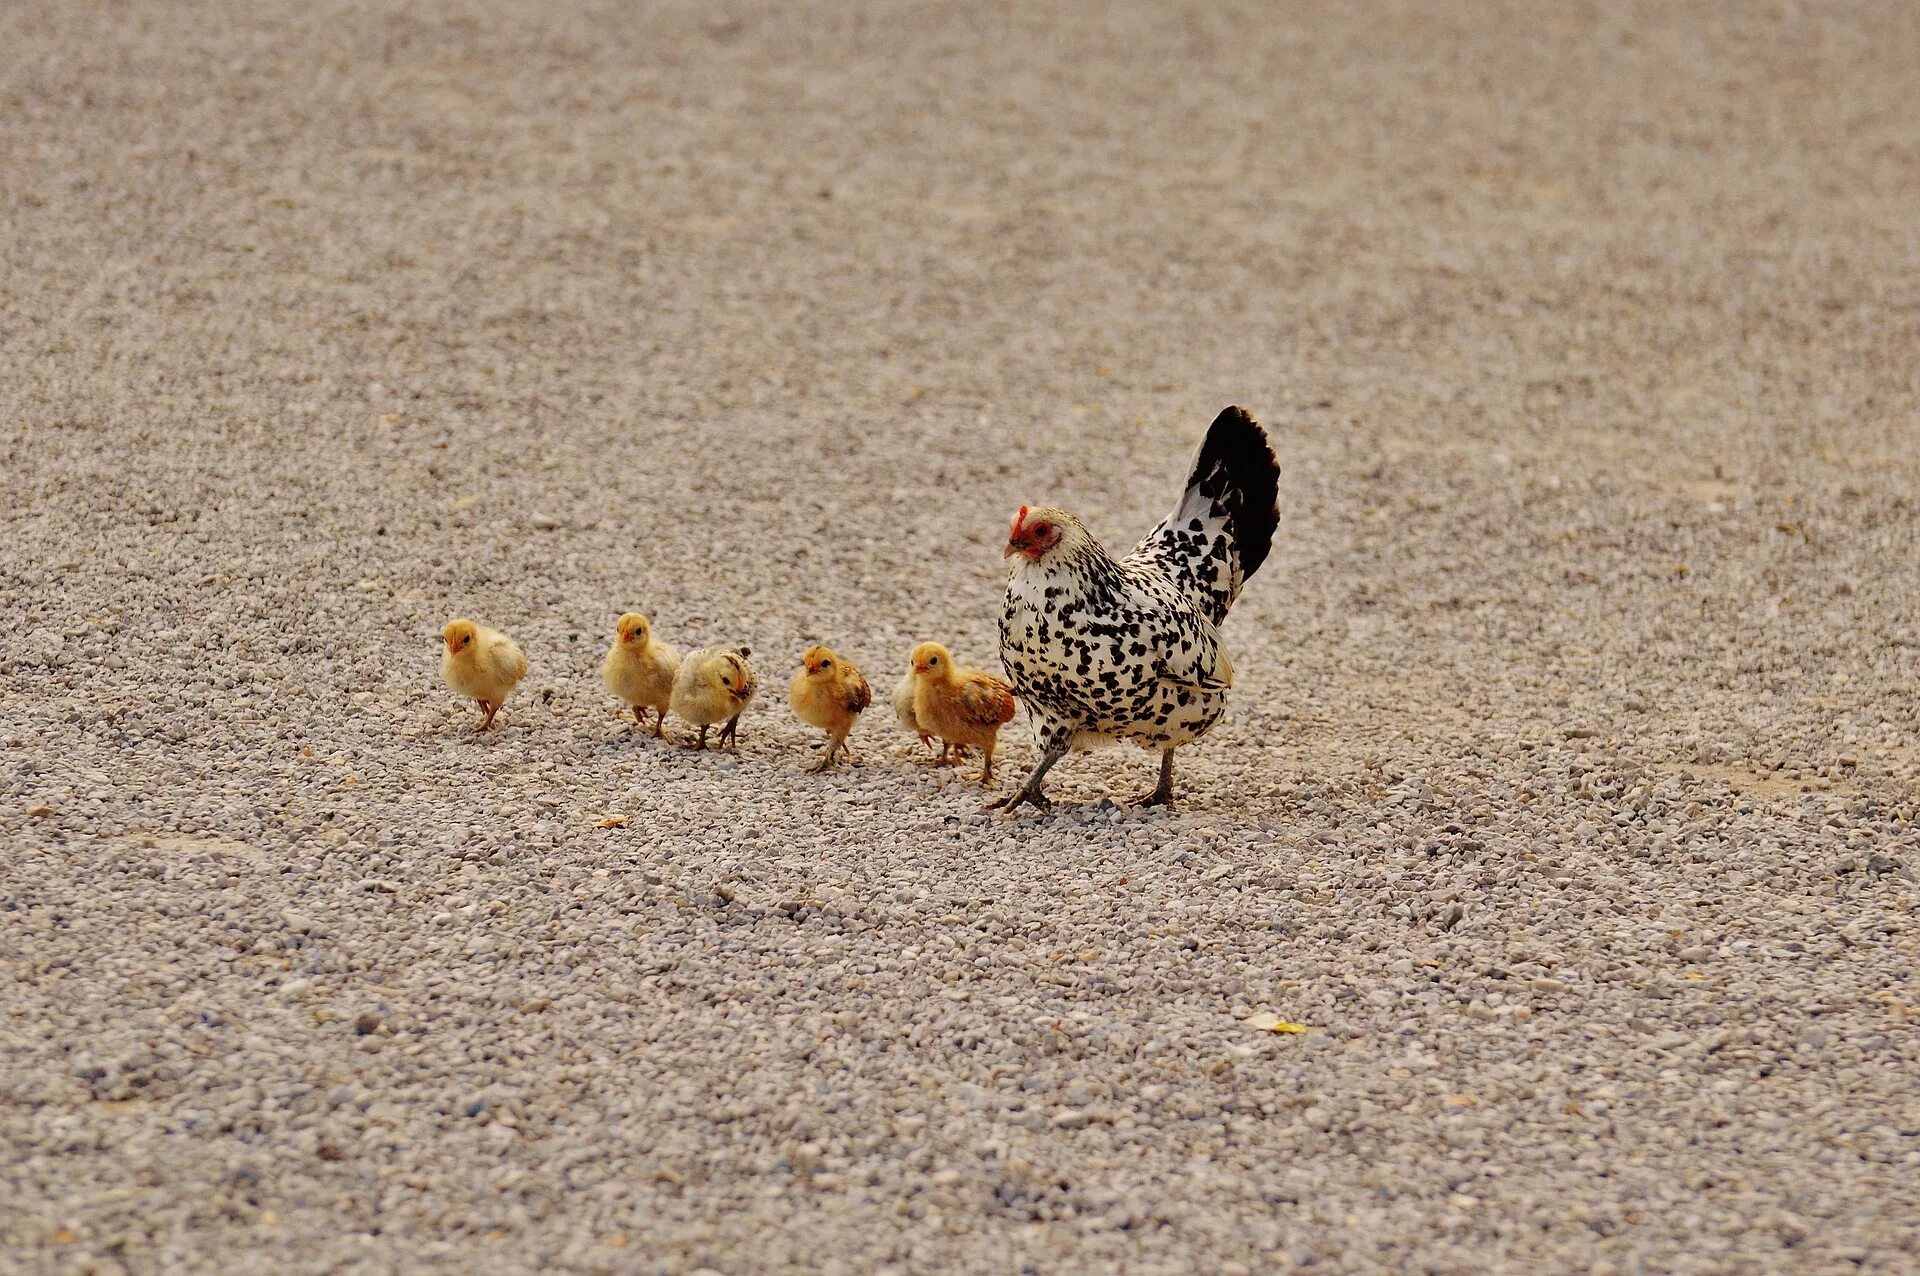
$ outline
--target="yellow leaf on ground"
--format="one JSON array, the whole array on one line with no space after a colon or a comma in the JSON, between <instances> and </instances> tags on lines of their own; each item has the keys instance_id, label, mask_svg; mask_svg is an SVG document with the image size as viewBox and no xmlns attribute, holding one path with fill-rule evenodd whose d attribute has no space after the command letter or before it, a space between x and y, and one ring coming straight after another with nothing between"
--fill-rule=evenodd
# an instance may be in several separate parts
<instances>
[{"instance_id":1,"label":"yellow leaf on ground","mask_svg":"<svg viewBox=\"0 0 1920 1276\"><path fill-rule=\"evenodd\" d=\"M1248 1026L1257 1030L1293 1035L1303 1034L1309 1030L1307 1025L1282 1020L1276 1015L1270 1012L1260 1012L1242 1021Z\"/></svg>"},{"instance_id":2,"label":"yellow leaf on ground","mask_svg":"<svg viewBox=\"0 0 1920 1276\"><path fill-rule=\"evenodd\" d=\"M1468 1093L1446 1095L1443 1100L1443 1104L1450 1107L1458 1107L1462 1108L1476 1106L1478 1101L1475 1095Z\"/></svg>"},{"instance_id":3,"label":"yellow leaf on ground","mask_svg":"<svg viewBox=\"0 0 1920 1276\"><path fill-rule=\"evenodd\" d=\"M595 821L593 827L600 829L607 829L624 827L626 820L626 816L609 816Z\"/></svg>"}]
</instances>

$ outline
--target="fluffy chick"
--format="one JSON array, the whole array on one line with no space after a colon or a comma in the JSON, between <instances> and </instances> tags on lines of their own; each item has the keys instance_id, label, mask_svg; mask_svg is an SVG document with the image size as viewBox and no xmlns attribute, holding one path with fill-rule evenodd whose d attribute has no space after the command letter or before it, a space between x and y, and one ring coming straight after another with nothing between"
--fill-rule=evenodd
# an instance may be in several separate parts
<instances>
[{"instance_id":1,"label":"fluffy chick","mask_svg":"<svg viewBox=\"0 0 1920 1276\"><path fill-rule=\"evenodd\" d=\"M858 668L825 646L813 646L804 653L800 672L789 683L790 701L797 716L804 722L828 732L827 748L815 771L824 770L833 765L837 754L843 751L850 762L852 754L846 740L861 714L872 702L871 688Z\"/></svg>"},{"instance_id":2,"label":"fluffy chick","mask_svg":"<svg viewBox=\"0 0 1920 1276\"><path fill-rule=\"evenodd\" d=\"M653 734L657 737L663 736L663 726L680 660L678 653L670 646L654 638L647 617L637 613L628 613L621 616L617 624L615 639L606 654L602 667L602 679L608 690L631 708L637 722L646 725L644 709L651 708L657 711Z\"/></svg>"},{"instance_id":3,"label":"fluffy chick","mask_svg":"<svg viewBox=\"0 0 1920 1276\"><path fill-rule=\"evenodd\" d=\"M957 666L948 650L939 643L925 642L915 647L911 657L915 686L914 711L920 726L950 745L979 747L984 755L981 783L991 784L991 768L999 727L1013 718L1016 705L1008 682L983 672Z\"/></svg>"},{"instance_id":4,"label":"fluffy chick","mask_svg":"<svg viewBox=\"0 0 1920 1276\"><path fill-rule=\"evenodd\" d=\"M527 661L519 646L503 633L477 625L472 619L460 618L449 622L443 629L444 650L441 662L441 674L447 685L458 694L476 699L484 714L479 730L491 727L501 706L529 669Z\"/></svg>"},{"instance_id":5,"label":"fluffy chick","mask_svg":"<svg viewBox=\"0 0 1920 1276\"><path fill-rule=\"evenodd\" d=\"M903 729L916 735L929 752L933 752L933 736L923 725L915 708L917 685L916 675L911 665L894 688L892 702L897 717ZM958 765L965 757L965 748L942 741L937 757L930 759L935 766Z\"/></svg>"},{"instance_id":6,"label":"fluffy chick","mask_svg":"<svg viewBox=\"0 0 1920 1276\"><path fill-rule=\"evenodd\" d=\"M892 701L897 718L904 729L917 735L921 743L931 752L932 748L932 736L921 724L915 708L917 680L911 665L893 690ZM942 757L946 752L946 746L942 747Z\"/></svg>"},{"instance_id":7,"label":"fluffy chick","mask_svg":"<svg viewBox=\"0 0 1920 1276\"><path fill-rule=\"evenodd\" d=\"M710 726L723 722L719 743L737 748L738 722L757 688L757 679L747 660L751 650L746 647L730 648L713 646L689 654L680 663L671 692L670 711L701 730L695 748L705 749Z\"/></svg>"}]
</instances>

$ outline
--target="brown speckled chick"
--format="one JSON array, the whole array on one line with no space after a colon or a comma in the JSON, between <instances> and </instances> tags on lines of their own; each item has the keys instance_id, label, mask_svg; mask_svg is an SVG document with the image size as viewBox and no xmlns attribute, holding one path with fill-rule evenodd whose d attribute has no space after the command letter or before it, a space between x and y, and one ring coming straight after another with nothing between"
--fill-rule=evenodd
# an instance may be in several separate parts
<instances>
[{"instance_id":1,"label":"brown speckled chick","mask_svg":"<svg viewBox=\"0 0 1920 1276\"><path fill-rule=\"evenodd\" d=\"M700 729L697 742L690 747L705 749L710 726L723 723L719 738L721 745L737 748L738 723L757 687L757 679L747 660L751 649L714 646L691 653L681 661L671 692L670 711Z\"/></svg>"},{"instance_id":2,"label":"brown speckled chick","mask_svg":"<svg viewBox=\"0 0 1920 1276\"><path fill-rule=\"evenodd\" d=\"M1014 717L1015 703L1009 684L990 674L957 666L950 652L939 643L925 642L916 646L911 656L916 685L915 712L921 726L950 745L979 747L985 755L981 783L992 783L992 762L999 728Z\"/></svg>"}]
</instances>

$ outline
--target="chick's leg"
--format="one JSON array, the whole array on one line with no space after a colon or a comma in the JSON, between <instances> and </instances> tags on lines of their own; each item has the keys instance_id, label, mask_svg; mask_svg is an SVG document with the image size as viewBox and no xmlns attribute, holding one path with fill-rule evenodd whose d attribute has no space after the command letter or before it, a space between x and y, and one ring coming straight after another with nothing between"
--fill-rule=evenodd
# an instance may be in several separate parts
<instances>
[{"instance_id":1,"label":"chick's leg","mask_svg":"<svg viewBox=\"0 0 1920 1276\"><path fill-rule=\"evenodd\" d=\"M1163 750L1158 782L1151 792L1135 800L1133 805L1143 808L1173 805L1173 770L1174 748L1169 747Z\"/></svg>"},{"instance_id":2,"label":"chick's leg","mask_svg":"<svg viewBox=\"0 0 1920 1276\"><path fill-rule=\"evenodd\" d=\"M710 724L704 724L700 726L697 741L692 745L688 747L698 750L705 750L707 747L707 738L710 727Z\"/></svg>"},{"instance_id":3,"label":"chick's leg","mask_svg":"<svg viewBox=\"0 0 1920 1276\"><path fill-rule=\"evenodd\" d=\"M492 702L483 699L477 701L484 714L483 720L478 729L483 732L492 726L499 706Z\"/></svg>"},{"instance_id":4,"label":"chick's leg","mask_svg":"<svg viewBox=\"0 0 1920 1276\"><path fill-rule=\"evenodd\" d=\"M646 725L646 720L643 707L639 705L633 705L631 708L637 723L644 728Z\"/></svg>"},{"instance_id":5,"label":"chick's leg","mask_svg":"<svg viewBox=\"0 0 1920 1276\"><path fill-rule=\"evenodd\" d=\"M657 717L654 726L653 733L656 738L663 738L664 734L664 721L666 710L663 708L656 708Z\"/></svg>"},{"instance_id":6,"label":"chick's leg","mask_svg":"<svg viewBox=\"0 0 1920 1276\"><path fill-rule=\"evenodd\" d=\"M737 715L728 720L721 730L718 739L720 745L736 752L738 747L737 737L739 718Z\"/></svg>"},{"instance_id":7,"label":"chick's leg","mask_svg":"<svg viewBox=\"0 0 1920 1276\"><path fill-rule=\"evenodd\" d=\"M833 766L840 742L839 738L829 733L825 749L818 762L808 770L815 773L825 771Z\"/></svg>"},{"instance_id":8,"label":"chick's leg","mask_svg":"<svg viewBox=\"0 0 1920 1276\"><path fill-rule=\"evenodd\" d=\"M988 804L987 810L999 809L1012 812L1024 802L1044 811L1051 810L1053 803L1043 792L1044 779L1049 770L1068 753L1071 738L1063 733L1046 738L1043 742L1044 751L1041 759L1022 786L1010 796Z\"/></svg>"}]
</instances>

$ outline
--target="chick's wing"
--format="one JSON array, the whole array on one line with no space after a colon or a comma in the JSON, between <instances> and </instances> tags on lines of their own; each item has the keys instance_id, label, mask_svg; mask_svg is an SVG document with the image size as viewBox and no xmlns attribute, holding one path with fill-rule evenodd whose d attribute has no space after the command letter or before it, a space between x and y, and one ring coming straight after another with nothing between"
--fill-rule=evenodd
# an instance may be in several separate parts
<instances>
[{"instance_id":1,"label":"chick's wing","mask_svg":"<svg viewBox=\"0 0 1920 1276\"><path fill-rule=\"evenodd\" d=\"M969 721L983 727L996 726L1011 721L1015 711L1015 704L1010 685L1002 680L984 675L977 675L963 684L959 691L958 702L962 716Z\"/></svg>"}]
</instances>

